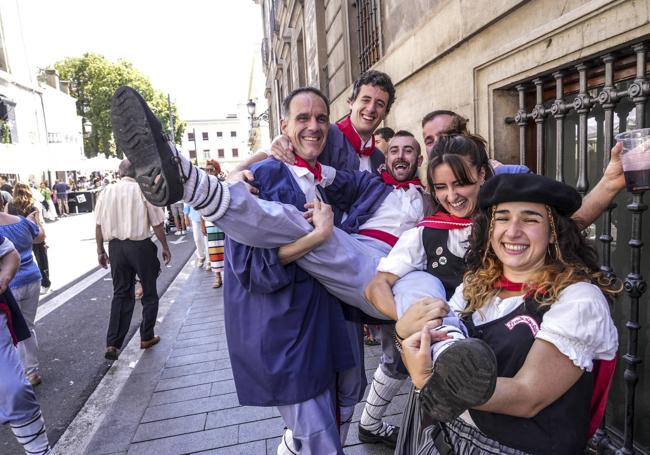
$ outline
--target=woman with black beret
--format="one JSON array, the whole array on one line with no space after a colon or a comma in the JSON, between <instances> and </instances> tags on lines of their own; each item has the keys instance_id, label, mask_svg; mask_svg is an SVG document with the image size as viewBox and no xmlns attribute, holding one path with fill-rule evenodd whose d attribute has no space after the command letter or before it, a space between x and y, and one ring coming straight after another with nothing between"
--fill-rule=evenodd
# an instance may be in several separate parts
<instances>
[{"instance_id":1,"label":"woman with black beret","mask_svg":"<svg viewBox=\"0 0 650 455\"><path fill-rule=\"evenodd\" d=\"M429 427L425 433L427 442L419 453L443 453L574 454L583 452L594 423L599 418L591 407L594 390L594 365L601 361L610 362L615 358L619 338L610 315L607 298L620 291L598 269L596 252L580 233L576 224L569 218L580 206L580 195L568 185L534 174L503 174L488 180L481 188L467 255L467 272L449 303L451 309L462 315L471 337L481 339L489 345L497 358L498 378L494 394L487 402L464 413L458 418ZM431 362L431 332L427 328L409 337L403 344L405 362L415 385L420 391L420 399L425 412L433 416L460 414L464 409L462 401L452 393L439 393L455 386L438 380L441 374Z\"/></svg>"}]
</instances>

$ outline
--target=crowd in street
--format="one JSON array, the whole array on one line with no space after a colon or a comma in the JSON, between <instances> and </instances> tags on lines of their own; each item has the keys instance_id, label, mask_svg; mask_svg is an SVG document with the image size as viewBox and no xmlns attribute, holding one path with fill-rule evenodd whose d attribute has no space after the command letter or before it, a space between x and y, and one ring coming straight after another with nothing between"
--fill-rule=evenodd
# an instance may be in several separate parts
<instances>
[{"instance_id":1,"label":"crowd in street","mask_svg":"<svg viewBox=\"0 0 650 455\"><path fill-rule=\"evenodd\" d=\"M162 207L169 206L178 235L192 231L198 268L210 263L215 288L223 285L227 342L239 404L276 407L286 426L277 454L342 454L356 404L361 403L366 387L362 324L381 342L382 360L374 373L358 427L361 442L382 443L401 453L580 454L602 419L618 346L618 337L608 304L621 288L599 271L595 249L580 233L602 213L625 184L617 145L602 180L583 198L569 185L530 172L526 166L502 164L489 159L485 139L468 131L466 118L449 110L434 110L422 119L423 148L413 132L378 128L389 112L397 93L388 74L370 70L353 83L348 116L330 124L329 99L317 88L303 87L291 92L282 103L281 134L269 150L256 153L224 182L217 162L209 161L203 170L194 165L172 144L142 97L130 87L120 87L113 98L112 117L115 141L127 157L120 166L120 180L103 191L95 210L98 264L111 267L113 289L105 357L114 361L119 356L134 309L136 275L142 284L141 349L150 349L161 340L154 332L159 302L155 284L160 268L156 245L151 240L151 228L161 244L163 262L170 262ZM9 389L0 401L0 414L20 439L24 421L43 423L27 377L33 373L36 341L30 310L21 303L32 278L7 279L13 248L3 246L1 275L12 291L2 294L0 322L24 315L24 321L3 328L3 362L13 365L11 372L3 368L0 384ZM1 215L0 234L14 243L21 257L43 233L36 220ZM400 427L384 422L386 409L409 376L413 384ZM426 158L425 183L418 173ZM12 345L19 341L20 359Z\"/></svg>"}]
</instances>

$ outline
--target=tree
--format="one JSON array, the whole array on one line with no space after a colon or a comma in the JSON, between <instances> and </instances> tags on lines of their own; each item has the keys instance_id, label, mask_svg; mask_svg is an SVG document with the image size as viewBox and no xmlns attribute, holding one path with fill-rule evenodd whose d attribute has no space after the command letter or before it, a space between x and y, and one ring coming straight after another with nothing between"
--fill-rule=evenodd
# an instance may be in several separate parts
<instances>
[{"instance_id":1,"label":"tree","mask_svg":"<svg viewBox=\"0 0 650 455\"><path fill-rule=\"evenodd\" d=\"M70 82L71 95L77 98L77 112L85 121L89 121L92 125L90 134L84 134L84 148L86 156L91 157L104 153L107 157L115 155L122 159L123 153L116 149L112 134L110 110L111 99L115 91L119 86L128 85L139 91L147 102L154 113L161 121L165 129L169 132L169 111L166 97L162 92L155 90L147 77L141 73L130 63L124 60L119 60L116 64L97 54L87 53L80 57L68 58L54 65L62 80L66 80ZM172 113L174 120L174 139L178 144L181 140L186 124L178 118L176 104L172 103Z\"/></svg>"}]
</instances>

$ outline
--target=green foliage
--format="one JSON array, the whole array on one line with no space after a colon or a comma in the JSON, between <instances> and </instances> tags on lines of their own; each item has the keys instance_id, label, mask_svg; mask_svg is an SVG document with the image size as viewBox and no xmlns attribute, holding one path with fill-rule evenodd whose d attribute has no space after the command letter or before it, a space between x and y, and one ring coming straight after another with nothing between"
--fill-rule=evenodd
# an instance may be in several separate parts
<instances>
[{"instance_id":1,"label":"green foliage","mask_svg":"<svg viewBox=\"0 0 650 455\"><path fill-rule=\"evenodd\" d=\"M84 147L85 153L89 158L103 152L107 157L114 155L122 158L122 152L116 149L112 136L110 109L112 95L119 86L128 85L139 91L162 123L165 129L169 131L169 113L166 96L161 92L154 89L147 77L134 68L132 64L124 60L120 60L116 63L112 62L97 54L87 53L81 57L69 58L54 65L62 80L66 80L70 82L71 95L77 98L77 113L92 124L92 132L84 136ZM186 124L178 118L176 105L172 102L172 109L174 120L174 141L180 143Z\"/></svg>"}]
</instances>

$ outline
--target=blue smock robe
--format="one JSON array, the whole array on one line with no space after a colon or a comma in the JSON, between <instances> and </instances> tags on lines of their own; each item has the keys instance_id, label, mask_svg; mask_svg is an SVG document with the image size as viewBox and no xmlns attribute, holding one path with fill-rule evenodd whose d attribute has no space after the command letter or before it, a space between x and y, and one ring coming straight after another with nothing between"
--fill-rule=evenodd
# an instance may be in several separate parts
<instances>
[{"instance_id":1,"label":"blue smock robe","mask_svg":"<svg viewBox=\"0 0 650 455\"><path fill-rule=\"evenodd\" d=\"M235 383L240 405L277 406L299 403L315 397L334 385L337 372L354 367L359 361L350 342L340 302L328 293L323 286L294 263L284 266L280 264L277 249L251 248L226 238L225 246L224 311L227 340ZM286 165L274 160L266 160L253 167L256 185L260 191L259 198L291 204L304 212L305 197Z\"/></svg>"}]
</instances>

